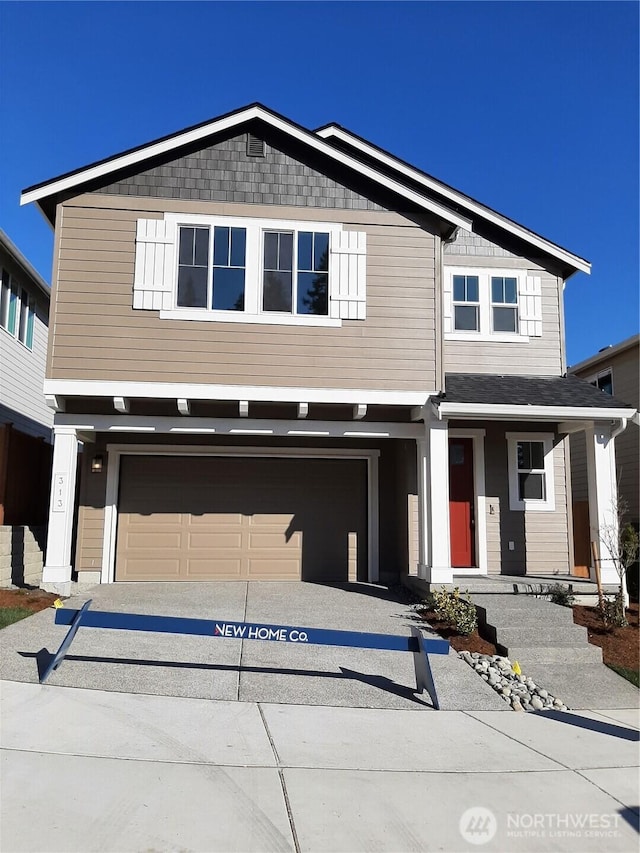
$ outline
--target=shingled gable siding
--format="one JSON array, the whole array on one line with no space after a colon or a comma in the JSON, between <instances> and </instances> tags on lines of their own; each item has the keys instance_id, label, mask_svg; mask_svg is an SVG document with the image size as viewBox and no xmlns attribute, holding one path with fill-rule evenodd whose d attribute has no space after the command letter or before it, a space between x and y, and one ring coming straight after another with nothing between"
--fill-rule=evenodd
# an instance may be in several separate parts
<instances>
[{"instance_id":1,"label":"shingled gable siding","mask_svg":"<svg viewBox=\"0 0 640 853\"><path fill-rule=\"evenodd\" d=\"M55 314L55 336L48 373L50 378L266 385L383 390L432 390L435 386L435 237L402 214L386 211L363 211L156 199L116 195L88 194L65 202L60 227ZM164 211L334 222L342 222L347 229L367 232L367 320L346 322L339 328L161 320L157 312L132 309L136 222L137 218L162 218Z\"/></svg>"},{"instance_id":2,"label":"shingled gable siding","mask_svg":"<svg viewBox=\"0 0 640 853\"><path fill-rule=\"evenodd\" d=\"M486 429L485 448L485 480L488 565L488 573L517 574L546 574L569 573L569 545L567 531L567 504L565 459L563 442L556 440L554 448L555 494L555 510L551 512L522 512L509 510L509 491L506 432L549 432L553 430L526 423L501 424L486 422L481 425ZM514 550L510 551L508 545L509 541L514 542ZM459 422L456 426L463 427L465 423Z\"/></svg>"},{"instance_id":3,"label":"shingled gable siding","mask_svg":"<svg viewBox=\"0 0 640 853\"><path fill-rule=\"evenodd\" d=\"M494 373L505 373L527 375L559 375L563 374L562 351L561 308L560 303L561 283L556 276L527 260L518 256L480 236L460 230L454 242L443 246L444 266L462 266L507 269L530 270L531 275L541 276L542 283L542 337L530 337L529 342L501 343L444 340L444 357L445 369L450 372Z\"/></svg>"},{"instance_id":4,"label":"shingled gable siding","mask_svg":"<svg viewBox=\"0 0 640 853\"><path fill-rule=\"evenodd\" d=\"M265 158L246 156L246 134L220 142L100 189L99 193L191 200L283 205L360 210L384 210L380 205L340 184L323 174L268 144Z\"/></svg>"}]
</instances>

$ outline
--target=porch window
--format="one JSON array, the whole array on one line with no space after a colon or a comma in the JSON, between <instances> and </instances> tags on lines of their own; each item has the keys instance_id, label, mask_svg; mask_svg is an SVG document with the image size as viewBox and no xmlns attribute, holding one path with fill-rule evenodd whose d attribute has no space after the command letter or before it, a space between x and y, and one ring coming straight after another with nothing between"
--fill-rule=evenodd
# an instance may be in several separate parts
<instances>
[{"instance_id":1,"label":"porch window","mask_svg":"<svg viewBox=\"0 0 640 853\"><path fill-rule=\"evenodd\" d=\"M510 505L510 510L543 511L553 511L555 507L553 479L553 436L549 434L519 434L507 433L508 449Z\"/></svg>"}]
</instances>

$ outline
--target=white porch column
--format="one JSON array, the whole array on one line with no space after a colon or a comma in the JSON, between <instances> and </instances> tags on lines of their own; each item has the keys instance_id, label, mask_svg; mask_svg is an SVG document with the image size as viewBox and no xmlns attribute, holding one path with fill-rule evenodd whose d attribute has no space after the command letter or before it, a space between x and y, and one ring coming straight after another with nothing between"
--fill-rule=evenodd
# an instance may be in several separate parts
<instances>
[{"instance_id":1,"label":"white porch column","mask_svg":"<svg viewBox=\"0 0 640 853\"><path fill-rule=\"evenodd\" d=\"M418 464L420 553L419 576L432 584L452 583L453 577L450 554L448 425L447 421L430 420L425 423L425 439L418 441Z\"/></svg>"},{"instance_id":2,"label":"white porch column","mask_svg":"<svg viewBox=\"0 0 640 853\"><path fill-rule=\"evenodd\" d=\"M72 532L75 507L75 493L78 446L77 434L75 428L54 426L54 440L52 477L46 557L41 586L45 590L67 595L71 592L71 560Z\"/></svg>"},{"instance_id":3,"label":"white porch column","mask_svg":"<svg viewBox=\"0 0 640 853\"><path fill-rule=\"evenodd\" d=\"M600 561L601 579L603 583L619 583L620 579L608 547L618 539L617 496L617 489L614 441L611 437L611 428L609 424L590 424L585 429L587 456L587 468L590 524L590 539L597 544ZM592 566L592 579L595 580L594 571Z\"/></svg>"}]
</instances>

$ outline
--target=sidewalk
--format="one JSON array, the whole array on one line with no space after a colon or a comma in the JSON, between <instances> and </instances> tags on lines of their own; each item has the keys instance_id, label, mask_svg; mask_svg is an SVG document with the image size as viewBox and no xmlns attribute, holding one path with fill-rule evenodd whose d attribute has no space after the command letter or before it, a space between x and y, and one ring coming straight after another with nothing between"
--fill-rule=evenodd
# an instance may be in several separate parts
<instances>
[{"instance_id":1,"label":"sidewalk","mask_svg":"<svg viewBox=\"0 0 640 853\"><path fill-rule=\"evenodd\" d=\"M4 681L0 685L2 740L2 816L0 844L3 853L18 851L261 851L530 851L632 851L637 849L638 793L638 710L530 713L520 714L497 711L423 711L272 704L121 693Z\"/></svg>"}]
</instances>

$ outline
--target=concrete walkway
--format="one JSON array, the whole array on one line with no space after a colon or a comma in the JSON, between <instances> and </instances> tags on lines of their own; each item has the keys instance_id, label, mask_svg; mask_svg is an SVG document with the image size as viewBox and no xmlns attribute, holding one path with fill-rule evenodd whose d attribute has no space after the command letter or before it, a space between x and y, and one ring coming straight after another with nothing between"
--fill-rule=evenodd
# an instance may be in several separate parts
<instances>
[{"instance_id":1,"label":"concrete walkway","mask_svg":"<svg viewBox=\"0 0 640 853\"><path fill-rule=\"evenodd\" d=\"M435 712L214 701L4 682L0 683L0 715L2 726L2 814L0 844L3 853L71 851L208 851L311 851L524 851L632 851L637 849L638 793L638 712L629 710L570 713Z\"/></svg>"}]
</instances>

